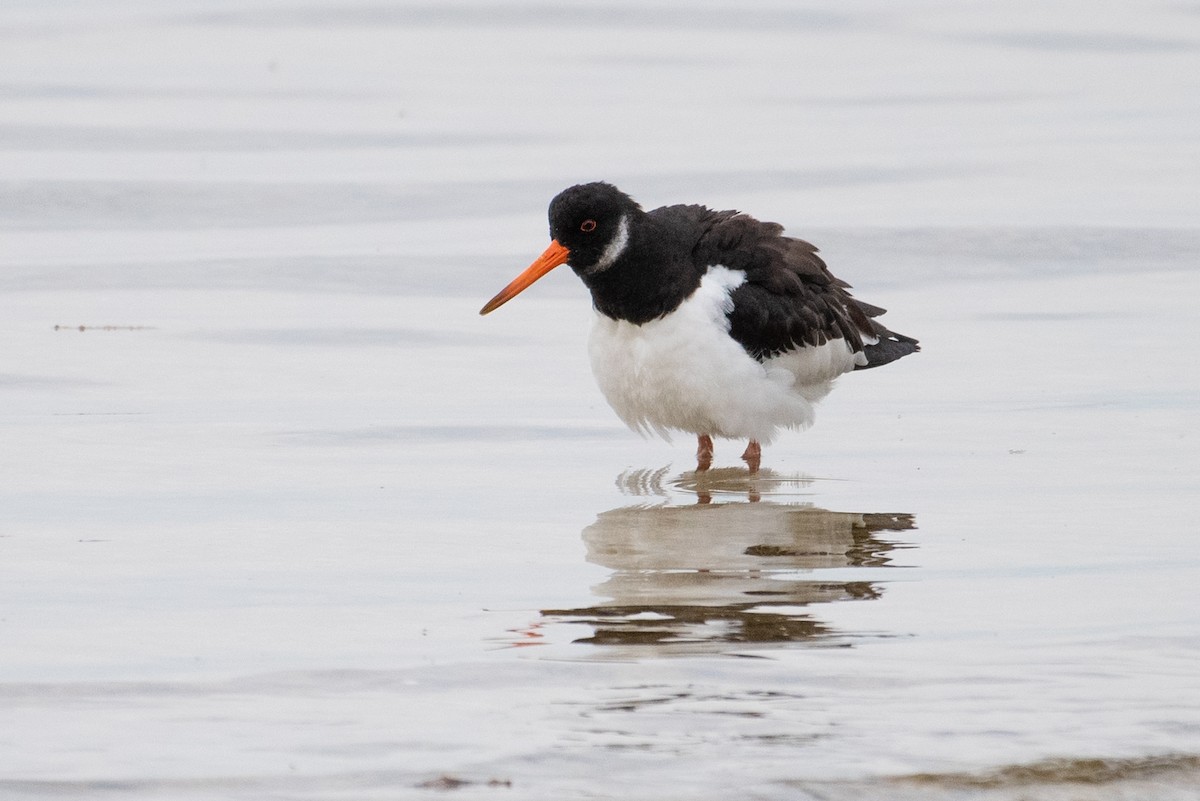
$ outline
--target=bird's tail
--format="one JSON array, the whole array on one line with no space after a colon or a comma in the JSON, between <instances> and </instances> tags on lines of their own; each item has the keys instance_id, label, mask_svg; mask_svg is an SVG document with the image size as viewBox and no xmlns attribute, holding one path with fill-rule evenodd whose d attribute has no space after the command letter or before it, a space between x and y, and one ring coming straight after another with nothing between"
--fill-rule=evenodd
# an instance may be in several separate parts
<instances>
[{"instance_id":1,"label":"bird's tail","mask_svg":"<svg viewBox=\"0 0 1200 801\"><path fill-rule=\"evenodd\" d=\"M862 312L870 326L872 334L877 338L876 342L868 344L864 343L863 354L866 358L866 363L856 367L857 370L868 369L886 364L921 350L918 340L889 330L875 319L884 313L884 309L852 298L851 302Z\"/></svg>"}]
</instances>

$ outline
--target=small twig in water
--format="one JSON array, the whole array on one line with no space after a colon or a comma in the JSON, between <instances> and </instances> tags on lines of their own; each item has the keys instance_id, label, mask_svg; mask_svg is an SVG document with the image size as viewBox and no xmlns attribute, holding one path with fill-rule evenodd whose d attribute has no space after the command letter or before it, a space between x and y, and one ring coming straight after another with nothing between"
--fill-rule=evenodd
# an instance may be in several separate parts
<instances>
[{"instance_id":1,"label":"small twig in water","mask_svg":"<svg viewBox=\"0 0 1200 801\"><path fill-rule=\"evenodd\" d=\"M95 326L82 324L75 326L55 324L53 328L54 331L67 330L75 330L81 332L94 330L111 331L155 330L155 326L135 325L107 325Z\"/></svg>"}]
</instances>

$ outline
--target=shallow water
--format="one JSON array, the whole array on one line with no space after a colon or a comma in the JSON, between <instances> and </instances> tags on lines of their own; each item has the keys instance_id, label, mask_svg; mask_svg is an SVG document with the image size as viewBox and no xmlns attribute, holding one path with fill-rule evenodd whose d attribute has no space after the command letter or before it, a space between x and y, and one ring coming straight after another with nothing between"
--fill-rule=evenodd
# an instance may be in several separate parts
<instances>
[{"instance_id":1,"label":"shallow water","mask_svg":"<svg viewBox=\"0 0 1200 801\"><path fill-rule=\"evenodd\" d=\"M1195 598L1200 370L1186 346L1199 293L1197 14L1185 6L1032 5L1000 17L983 5L648 7L134 3L13 5L0 12L0 342L0 643L0 794L7 798L582 798L1192 799L1200 792L1200 626ZM544 203L568 182L608 177L649 205L690 200L754 211L819 244L832 267L925 350L886 369L844 377L809 432L781 435L754 478L736 460L741 444L718 442L716 471L692 474L691 440L646 441L622 429L597 393L586 365L587 297L570 273L556 274L484 320L477 308L544 247Z\"/></svg>"}]
</instances>

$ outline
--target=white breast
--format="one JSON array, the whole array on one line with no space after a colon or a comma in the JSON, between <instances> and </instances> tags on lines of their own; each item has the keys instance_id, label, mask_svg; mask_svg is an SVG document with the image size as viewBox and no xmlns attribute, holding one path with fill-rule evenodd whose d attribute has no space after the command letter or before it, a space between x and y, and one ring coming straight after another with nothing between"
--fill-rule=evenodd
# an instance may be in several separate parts
<instances>
[{"instance_id":1,"label":"white breast","mask_svg":"<svg viewBox=\"0 0 1200 801\"><path fill-rule=\"evenodd\" d=\"M668 316L640 325L597 315L588 345L594 374L607 401L626 424L644 434L655 433L668 439L670 429L769 443L778 428L805 428L814 421L813 404L829 392L834 378L854 368L855 356L841 338L820 346L800 348L758 363L729 334L728 312L732 307L730 293L745 281L745 274L722 267L710 267L696 291Z\"/></svg>"}]
</instances>

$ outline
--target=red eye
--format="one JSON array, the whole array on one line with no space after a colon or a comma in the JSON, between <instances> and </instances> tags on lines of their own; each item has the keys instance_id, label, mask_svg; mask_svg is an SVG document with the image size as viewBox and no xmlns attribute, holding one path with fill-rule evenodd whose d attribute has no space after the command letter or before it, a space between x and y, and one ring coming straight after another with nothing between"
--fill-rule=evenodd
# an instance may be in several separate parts
<instances>
[{"instance_id":1,"label":"red eye","mask_svg":"<svg viewBox=\"0 0 1200 801\"><path fill-rule=\"evenodd\" d=\"M597 226L596 220L589 219L582 222L580 226L580 229L582 232L589 233L595 230Z\"/></svg>"}]
</instances>

